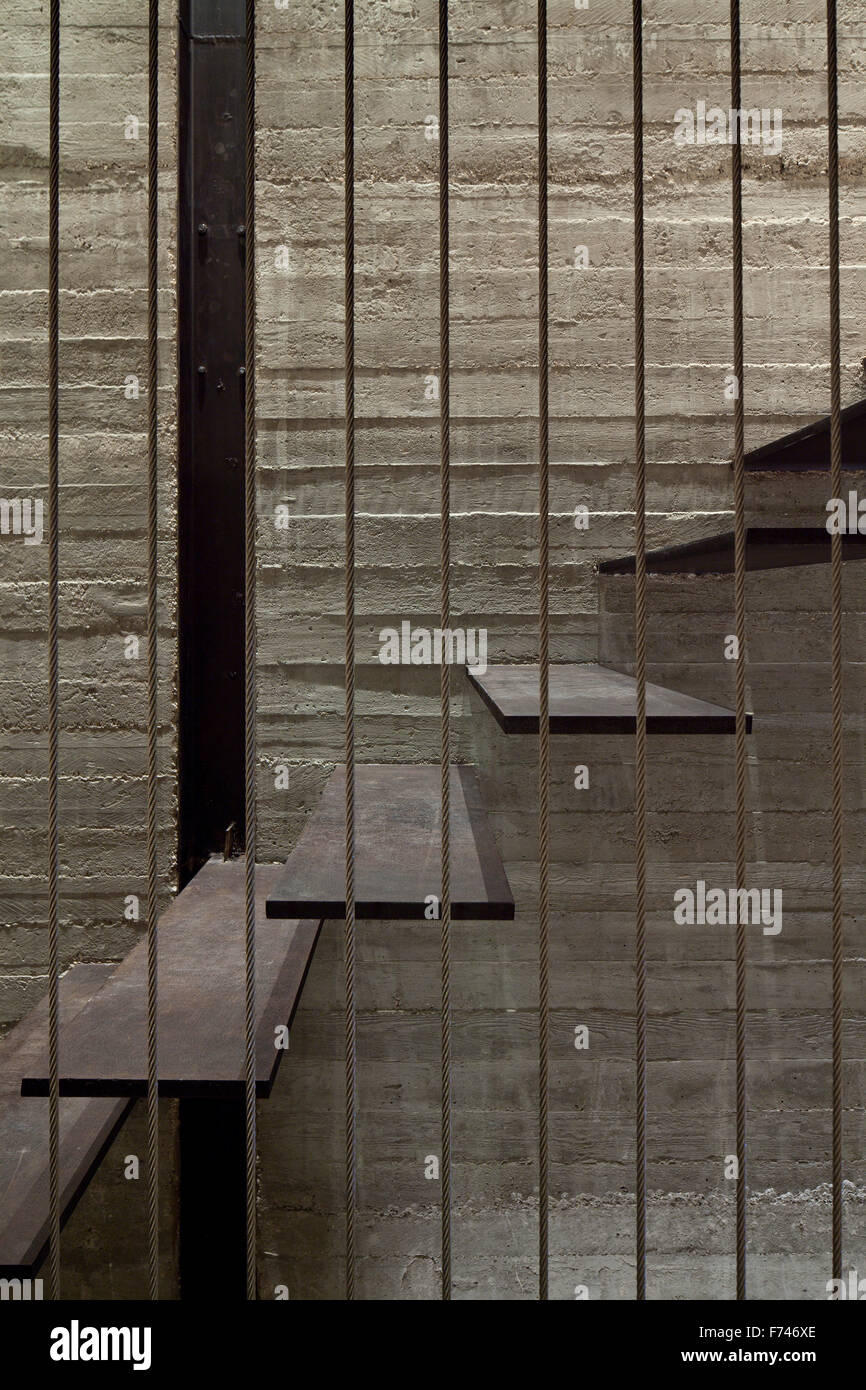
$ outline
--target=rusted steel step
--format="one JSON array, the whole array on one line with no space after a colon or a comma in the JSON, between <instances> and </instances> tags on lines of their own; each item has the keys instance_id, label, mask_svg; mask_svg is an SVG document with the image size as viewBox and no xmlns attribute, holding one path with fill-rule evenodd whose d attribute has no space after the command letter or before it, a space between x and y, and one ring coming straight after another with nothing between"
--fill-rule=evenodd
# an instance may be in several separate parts
<instances>
[{"instance_id":1,"label":"rusted steel step","mask_svg":"<svg viewBox=\"0 0 866 1390\"><path fill-rule=\"evenodd\" d=\"M748 527L746 537L746 566L749 571L829 563L831 554L830 536L825 527L808 528L788 527ZM734 532L730 531L690 542L648 551L646 558L647 573L657 574L729 574L734 572ZM843 558L847 560L866 559L866 537L858 534L843 534ZM631 555L600 562L598 569L600 574L635 574L635 556Z\"/></svg>"},{"instance_id":2,"label":"rusted steel step","mask_svg":"<svg viewBox=\"0 0 866 1390\"><path fill-rule=\"evenodd\" d=\"M357 917L372 919L431 919L437 916L441 891L440 814L440 768L435 765L356 765L356 843L355 888ZM330 777L322 795L266 902L269 918L306 914L345 919L345 766L338 765ZM474 768L452 765L450 772L451 817L450 822L451 913L454 920L513 920L514 901L482 803Z\"/></svg>"},{"instance_id":3,"label":"rusted steel step","mask_svg":"<svg viewBox=\"0 0 866 1390\"><path fill-rule=\"evenodd\" d=\"M828 471L830 464L830 416L826 415L810 424L748 452L743 460L747 472L781 472ZM866 453L866 400L861 400L841 410L842 469L863 469Z\"/></svg>"},{"instance_id":4,"label":"rusted steel step","mask_svg":"<svg viewBox=\"0 0 866 1390\"><path fill-rule=\"evenodd\" d=\"M636 727L636 682L630 675L593 663L550 665L549 672L549 726L551 734L633 734ZM504 732L511 734L537 733L539 729L539 669L537 665L490 666L483 676L468 669L468 677ZM648 683L646 687L647 732L658 734L731 734L735 732L735 712L685 694ZM747 714L747 731L751 732L752 713Z\"/></svg>"},{"instance_id":5,"label":"rusted steel step","mask_svg":"<svg viewBox=\"0 0 866 1390\"><path fill-rule=\"evenodd\" d=\"M20 1095L23 1075L42 1053L48 1031L48 1001L46 997L0 1041L0 1277L31 1277L47 1253L49 1233L49 1119L47 1099ZM60 1205L62 1222L70 1215L129 1111L130 1100L70 1098L60 1101ZM95 999L114 971L114 965L84 964L73 966L61 979L59 993L61 1038L77 1015Z\"/></svg>"},{"instance_id":6,"label":"rusted steel step","mask_svg":"<svg viewBox=\"0 0 866 1390\"><path fill-rule=\"evenodd\" d=\"M243 1095L244 1051L244 862L213 860L204 866L160 919L158 941L158 1062L160 1095L190 1098L237 1097ZM147 943L143 940L117 969L98 996L62 1031L60 1092L67 1095L139 1096L146 1092ZM292 1022L319 935L320 919L271 923L265 918L265 897L274 888L279 865L257 867L256 970L256 1083L259 1096L269 1096L285 1048L276 1045ZM47 1094L47 1061L44 1046L30 1062L24 1080L25 1094Z\"/></svg>"}]
</instances>

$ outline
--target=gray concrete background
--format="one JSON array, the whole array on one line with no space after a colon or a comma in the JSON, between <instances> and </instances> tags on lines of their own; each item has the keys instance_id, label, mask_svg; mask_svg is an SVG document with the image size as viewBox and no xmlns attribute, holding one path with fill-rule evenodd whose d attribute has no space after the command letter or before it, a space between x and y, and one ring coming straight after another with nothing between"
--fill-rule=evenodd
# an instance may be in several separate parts
<instances>
[{"instance_id":1,"label":"gray concrete background","mask_svg":"<svg viewBox=\"0 0 866 1390\"><path fill-rule=\"evenodd\" d=\"M144 632L145 396L131 402L123 378L145 371L146 17L113 0L63 6L61 510L63 955L69 960L120 958L144 928L123 920L123 898L144 891L144 663L123 660L123 635ZM259 727L261 856L281 859L342 752L342 8L331 0L258 8ZM406 619L434 626L438 604L438 406L425 398L425 378L438 368L436 144L424 135L437 106L434 0L365 0L357 5L358 753L361 760L430 760L438 756L438 676L431 669L382 667L377 660L379 628ZM785 889L786 925L780 938L753 937L750 976L751 1227L755 1294L822 1298L829 1268L828 633L826 571L800 571L750 580L749 689L758 722L750 745L750 850L757 881ZM533 660L537 639L535 46L532 0L468 0L452 9L452 342L454 622L487 626L491 660ZM597 559L633 548L631 10L625 2L550 0L552 658L629 664L631 652L628 579L597 582ZM553 1296L585 1283L593 1297L631 1297L633 848L630 839L633 751L629 740L554 743L552 1178ZM731 740L652 740L651 795L650 1296L731 1297L734 1247L731 1185L720 1175L733 1144L731 938L694 928L686 941L669 917L673 888L729 880L733 839ZM732 408L723 398L731 361L729 150L672 142L674 112L701 99L726 105L727 0L647 0L645 29L649 531L651 544L695 537L730 525ZM458 756L478 762L520 910L513 926L461 924L455 930L455 1288L458 1297L533 1297L535 1214L536 880L531 739L505 739L455 678L454 728ZM824 413L828 402L824 7L820 0L743 4L744 104L782 108L784 147L779 157L746 150L745 212L747 445L757 445ZM438 1149L438 946L435 931L417 924L367 923L360 933L360 1290L367 1297L436 1297L439 1185L424 1178L424 1158ZM261 1296L340 1297L343 1260L341 927L327 923L274 1098L260 1107ZM6 209L0 270L1 495L44 495L47 158L47 7L7 0L0 88L0 176ZM2 604L0 1022L12 1023L45 991L45 549L0 538ZM174 333L175 79L172 7L164 6L162 173L162 864L167 888L174 874ZM847 576L847 1262L863 1265L863 1061L860 918L863 722L858 638L864 615L863 580ZM856 0L840 4L843 403L863 394L864 22ZM732 628L732 588L726 581L653 580L651 678L711 699L730 700L732 673L720 640ZM129 1240L137 1196L117 1176L137 1115L69 1225L63 1258L83 1291L141 1288L144 1248ZM822 521L824 480L750 485L749 513L770 523ZM171 1111L165 1149L167 1289L172 1279ZM567 773L578 761L592 766L592 792L574 793ZM573 1026L587 1023L588 1054L573 1050ZM140 140L123 141L129 113L141 118ZM289 764L289 791L273 787L277 764ZM588 531L571 523L577 505L591 513ZM587 246L589 267L576 269L575 246ZM287 505L288 530L274 526L276 507Z\"/></svg>"},{"instance_id":2,"label":"gray concrete background","mask_svg":"<svg viewBox=\"0 0 866 1390\"><path fill-rule=\"evenodd\" d=\"M259 36L259 386L261 826L268 853L283 855L342 753L342 43L340 6L318 3L286 13L262 9ZM360 758L397 761L438 758L438 674L377 663L378 631L403 619L435 627L438 607L438 408L423 392L438 360L437 146L424 133L437 108L436 4L361 4L357 20L358 705ZM749 692L758 720L750 748L750 848L756 883L784 889L782 937L750 936L750 1229L753 1295L824 1298L829 1234L828 600L826 571L814 569L750 580ZM537 653L535 5L476 2L452 7L452 528L455 623L488 627L491 661L531 661ZM633 548L633 368L630 5L591 2L585 12L562 0L550 8L551 586L553 660L596 659L627 669L633 655L630 580L597 581L596 561ZM553 742L552 1294L633 1296L633 747L630 740L596 738ZM733 881L733 740L652 739L650 770L650 1297L733 1297L734 1197L722 1165L734 1146L732 934L672 925L675 887ZM730 527L732 414L723 392L732 350L729 149L673 144L677 107L728 102L728 5L646 4L645 107L649 544L680 541ZM533 738L506 738L457 678L452 712L458 756L476 761L519 908L516 923L454 927L455 1296L533 1298L536 1287L537 885ZM827 243L824 5L743 5L744 103L783 109L782 155L745 150L746 445L757 446L828 410ZM439 946L435 927L369 922L359 932L361 1291L370 1298L438 1296L438 1184L424 1179L425 1156L438 1153ZM291 1057L262 1121L262 1296L284 1281L299 1298L341 1296L343 1236L342 928L327 924L293 1035ZM848 881L846 1177L850 1182L846 1252L855 1266L863 1219L859 897L863 756L858 645L864 590L856 569L846 577ZM651 679L729 703L734 690L722 640L733 627L731 582L672 578L651 583ZM849 5L841 10L843 400L862 395L863 159L863 15ZM822 524L825 481L757 479L748 490L752 519ZM573 791L575 764L590 764L591 791ZM290 765L290 791L273 790L276 764ZM574 1026L590 1026L590 1051L574 1051ZM289 506L289 530L268 526L277 505ZM590 509L589 530L574 530L575 506ZM574 268L578 245L589 248L589 268Z\"/></svg>"},{"instance_id":3,"label":"gray concrete background","mask_svg":"<svg viewBox=\"0 0 866 1390\"><path fill-rule=\"evenodd\" d=\"M117 0L63 4L61 16L60 437L60 804L61 948L63 961L119 959L137 942L145 924L146 686L145 608L146 494L147 9ZM3 206L0 289L0 495L45 498L47 468L48 5L7 0L0 21L0 198ZM0 706L0 837L0 1026L13 1024L47 989L46 819L47 815L47 545L29 546L9 535L0 537ZM160 44L160 669L160 868L166 895L174 879L176 805L175 784L176 400L175 396L176 8L163 5ZM63 1235L64 1295L121 1297L146 1295L144 1117L135 1111ZM166 1293L175 1288L173 1106L166 1103L163 1182L163 1277ZM142 1158L142 1179L125 1181L122 1159L131 1152ZM139 660L127 660L123 642L133 634L142 640ZM129 894L141 898L141 921L124 916ZM139 398L128 399L123 388L129 376L139 377ZM130 115L139 121L138 139L124 138Z\"/></svg>"}]
</instances>

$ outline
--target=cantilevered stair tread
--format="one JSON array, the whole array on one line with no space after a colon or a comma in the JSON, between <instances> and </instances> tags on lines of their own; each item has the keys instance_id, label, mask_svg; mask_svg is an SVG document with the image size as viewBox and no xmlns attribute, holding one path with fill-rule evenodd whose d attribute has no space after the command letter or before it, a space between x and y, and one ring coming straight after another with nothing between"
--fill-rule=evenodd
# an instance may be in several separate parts
<instances>
[{"instance_id":1,"label":"cantilevered stair tread","mask_svg":"<svg viewBox=\"0 0 866 1390\"><path fill-rule=\"evenodd\" d=\"M48 1001L46 997L0 1041L0 1277L32 1277L47 1251L49 1232L49 1119L47 1098L20 1095L23 1075L44 1049L48 1028ZM129 1100L64 1098L60 1106L60 1219L68 1217L118 1131L130 1107ZM83 964L72 967L59 981L59 1011L61 1038L82 1008L90 1004L110 978L114 965Z\"/></svg>"},{"instance_id":2,"label":"cantilevered stair tread","mask_svg":"<svg viewBox=\"0 0 866 1390\"><path fill-rule=\"evenodd\" d=\"M748 452L744 459L745 470L752 472L783 472L828 471L830 463L830 416L826 415L810 424ZM866 457L866 399L845 408L841 413L842 465L844 469L863 470Z\"/></svg>"},{"instance_id":3,"label":"cantilevered stair tread","mask_svg":"<svg viewBox=\"0 0 866 1390\"><path fill-rule=\"evenodd\" d=\"M597 664L552 664L549 669L549 726L551 734L629 734L636 730L636 681L628 675ZM490 666L483 676L469 670L467 675L504 732L511 734L537 733L539 729L539 667L535 665ZM646 683L647 732L658 734L731 734L735 732L735 712L679 692ZM751 733L752 715L747 714L747 730Z\"/></svg>"},{"instance_id":4,"label":"cantilevered stair tread","mask_svg":"<svg viewBox=\"0 0 866 1390\"><path fill-rule=\"evenodd\" d=\"M813 528L784 527L748 527L746 535L746 568L752 571L829 563L831 552L830 536L824 526ZM681 544L647 551L646 572L657 574L728 574L734 572L734 532L730 531ZM866 536L844 534L842 548L843 558L847 560L866 559ZM598 569L601 574L635 574L635 556L631 555L600 562Z\"/></svg>"},{"instance_id":5,"label":"cantilevered stair tread","mask_svg":"<svg viewBox=\"0 0 866 1390\"><path fill-rule=\"evenodd\" d=\"M244 862L212 860L205 865L160 918L158 933L158 1066L160 1095L201 1098L241 1096L244 1084ZM146 1093L147 942L142 941L116 970L104 988L62 1033L60 1086L62 1094L138 1096ZM265 897L275 883L279 865L257 866L256 965L256 1083L259 1096L269 1095L284 1049L275 1045L277 1027L291 1025L322 924L319 920L268 922L265 916ZM25 1094L44 1094L47 1090L47 1063L43 1047L24 1075Z\"/></svg>"},{"instance_id":6,"label":"cantilevered stair tread","mask_svg":"<svg viewBox=\"0 0 866 1390\"><path fill-rule=\"evenodd\" d=\"M356 764L355 906L357 918L421 920L430 916L431 900L441 898L440 805L440 769L437 765ZM267 902L268 917L310 915L345 919L345 766L336 766ZM453 765L450 770L450 846L451 916L456 920L513 920L514 902L482 803L474 768Z\"/></svg>"}]
</instances>

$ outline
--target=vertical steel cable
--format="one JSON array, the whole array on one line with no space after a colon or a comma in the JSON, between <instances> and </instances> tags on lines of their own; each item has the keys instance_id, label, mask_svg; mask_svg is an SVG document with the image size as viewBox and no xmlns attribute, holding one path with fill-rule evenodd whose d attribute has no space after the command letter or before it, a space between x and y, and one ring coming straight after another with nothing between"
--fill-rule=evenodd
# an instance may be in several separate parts
<instances>
[{"instance_id":1,"label":"vertical steel cable","mask_svg":"<svg viewBox=\"0 0 866 1390\"><path fill-rule=\"evenodd\" d=\"M636 934L635 957L636 1003L636 1296L639 1301L646 1298L646 880L646 652L647 641L645 371L643 147L643 107L642 0L633 0L633 69L635 329L636 498L635 503L636 558L635 562L636 692L636 751L635 837L636 847Z\"/></svg>"},{"instance_id":2,"label":"vertical steel cable","mask_svg":"<svg viewBox=\"0 0 866 1390\"><path fill-rule=\"evenodd\" d=\"M48 495L49 519L48 576L48 861L49 1003L49 1290L51 1299L60 1299L60 1191L59 1168L60 1122L59 1081L59 841L58 816L59 710L59 514L59 226L60 0L51 0L49 23L49 151L48 330L49 384L48 399Z\"/></svg>"},{"instance_id":3,"label":"vertical steel cable","mask_svg":"<svg viewBox=\"0 0 866 1390\"><path fill-rule=\"evenodd\" d=\"M452 1090L451 1067L451 940L450 827L450 669L446 654L446 636L450 631L450 289L448 43L448 0L439 0L439 210L440 306L440 400L441 626L443 635L440 674L441 720L441 1145L442 1300L450 1301L452 1293L451 1253L451 1208Z\"/></svg>"},{"instance_id":4,"label":"vertical steel cable","mask_svg":"<svg viewBox=\"0 0 866 1390\"><path fill-rule=\"evenodd\" d=\"M256 1298L256 1153L255 996L256 968L255 909L256 803L256 453L255 382L255 0L246 0L245 106L246 114L245 215L245 690L245 1124L246 1153L246 1280L248 1301Z\"/></svg>"},{"instance_id":5,"label":"vertical steel cable","mask_svg":"<svg viewBox=\"0 0 866 1390\"><path fill-rule=\"evenodd\" d=\"M831 537L832 760L832 1191L832 1278L842 1277L842 1184L843 1056L842 1052L843 1000L843 777L842 534L835 531ZM833 497L842 497L840 274L837 25L835 0L827 0L829 187L829 240L831 427L830 492Z\"/></svg>"},{"instance_id":6,"label":"vertical steel cable","mask_svg":"<svg viewBox=\"0 0 866 1390\"><path fill-rule=\"evenodd\" d=\"M345 0L344 46L345 50L345 219L344 242L345 266L345 641L345 728L346 806L345 1037L346 1219L346 1295L349 1300L355 1299L356 1267L357 1144L356 937L354 870L355 837L355 416L354 120L354 0Z\"/></svg>"},{"instance_id":7,"label":"vertical steel cable","mask_svg":"<svg viewBox=\"0 0 866 1390\"><path fill-rule=\"evenodd\" d=\"M549 1243L549 1162L548 1158L549 1104L549 796L550 762L549 700L549 348L548 281L548 85L547 62L547 0L538 0L538 266L539 288L539 1299L548 1299Z\"/></svg>"},{"instance_id":8,"label":"vertical steel cable","mask_svg":"<svg viewBox=\"0 0 866 1390\"><path fill-rule=\"evenodd\" d=\"M157 759L158 691L157 641L158 637L158 244L158 30L159 0L149 0L148 65L148 138L147 407L148 449L147 491L147 621L148 645L147 696L147 802L146 825L147 865L147 1101L149 1294L152 1300L159 1298L158 1070L157 947L157 816L158 766Z\"/></svg>"},{"instance_id":9,"label":"vertical steel cable","mask_svg":"<svg viewBox=\"0 0 866 1390\"><path fill-rule=\"evenodd\" d=\"M746 862L746 544L744 441L744 339L742 179L741 134L738 121L736 136L732 143L732 234L734 371L738 389L734 402L734 492L735 550L734 577L735 624L738 653L735 671L735 780L736 788L735 853L737 890L745 889ZM737 1300L746 1298L746 1206L747 1184L746 1155L746 923L741 913L736 936L736 1147L738 1174L736 1190L736 1280ZM730 0L731 109L738 113L741 107L740 0Z\"/></svg>"}]
</instances>

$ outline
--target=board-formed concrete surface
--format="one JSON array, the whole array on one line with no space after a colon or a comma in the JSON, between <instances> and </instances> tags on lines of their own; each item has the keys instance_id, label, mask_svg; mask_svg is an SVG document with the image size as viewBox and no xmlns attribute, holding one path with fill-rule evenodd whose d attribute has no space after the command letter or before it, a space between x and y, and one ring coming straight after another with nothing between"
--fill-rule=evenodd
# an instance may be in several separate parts
<instances>
[{"instance_id":1,"label":"board-formed concrete surface","mask_svg":"<svg viewBox=\"0 0 866 1390\"><path fill-rule=\"evenodd\" d=\"M120 959L145 924L125 917L125 898L144 892L144 661L126 660L124 638L144 632L145 30L121 0L65 0L61 222L62 948L66 960ZM260 855L284 859L333 767L343 759L342 14L330 1L258 7L259 664ZM438 624L438 207L435 0L357 0L358 757L367 762L439 758L439 671L380 662L383 628ZM452 7L453 622L485 629L491 662L537 661L537 353L534 4L471 0ZM750 854L757 878L786 892L779 938L752 937L750 1044L756 1293L823 1297L830 1220L826 570L750 577ZM551 659L631 663L630 585L599 589L594 567L634 549L630 8L625 0L550 0ZM728 103L728 0L645 0L648 545L672 544L731 529L731 272L728 148L672 140L677 108ZM553 1222L555 1296L629 1297L633 952L632 763L598 739L555 760ZM650 1296L723 1296L732 1286L733 1219L721 1163L733 1146L731 938L673 928L671 891L678 883L731 879L733 752L654 740L651 768ZM468 923L455 936L455 1277L459 1297L533 1297L536 1009L534 751L509 755L455 676L453 757L486 763L489 806L519 914L506 932ZM823 0L743 3L744 104L781 110L781 154L745 149L746 447L754 448L828 411L825 73ZM366 924L360 945L361 1289L370 1297L435 1297L437 1187L424 1162L438 1150L438 946L425 924ZM260 1125L261 1293L288 1281L293 1296L338 1296L342 1252L342 970L337 929L324 934L292 1036L293 1049ZM45 496L47 23L28 0L6 0L0 102L5 255L0 257L0 496ZM0 537L0 826L5 850L0 894L0 1022L21 1017L45 989L45 548ZM168 883L174 850L174 8L163 7L162 247L162 866ZM863 395L865 38L859 0L839 3L843 405ZM731 707L734 671L722 654L733 611L728 581L652 586L650 679ZM64 1260L77 1289L120 1296L142 1290L144 1249L119 1236L144 1188L122 1178L125 1153L144 1151L137 1108L64 1233ZM862 889L861 591L846 586L847 931L852 958L864 956L854 909ZM846 964L846 1103L852 1181L862 1183L863 1036L859 963ZM749 479L749 522L820 526L824 480ZM849 1202L853 1263L862 1235L859 1186ZM163 1183L164 1250L171 1251L171 1185ZM591 795L580 803L573 768L590 763ZM575 1027L587 1023L588 1054L574 1050ZM139 140L124 140L127 117L139 115Z\"/></svg>"},{"instance_id":2,"label":"board-formed concrete surface","mask_svg":"<svg viewBox=\"0 0 866 1390\"><path fill-rule=\"evenodd\" d=\"M146 678L146 505L147 9L110 0L65 0L61 8L60 416L60 756L61 950L63 963L120 959L141 937L145 924ZM47 478L48 9L11 0L0 14L0 199L4 210L0 261L0 496L45 503ZM23 1016L47 991L47 644L47 544L26 544L20 535L0 535L0 835L4 848L0 890L0 1028ZM160 874L164 905L174 876L176 833L175 759L176 425L175 365L176 171L176 7L165 0L160 27L159 400L160 498ZM124 1155L146 1152L142 1115L134 1111L63 1234L64 1294L80 1290L121 1297L146 1293L146 1253L128 1233L144 1229L145 1183L123 1179ZM176 1290L171 1167L163 1175L163 1288ZM164 1141L170 1153L173 1107L165 1105Z\"/></svg>"},{"instance_id":3,"label":"board-formed concrete surface","mask_svg":"<svg viewBox=\"0 0 866 1390\"><path fill-rule=\"evenodd\" d=\"M303 13L263 11L259 36L260 196L259 427L262 584L260 661L261 833L270 855L294 842L343 748L342 39L339 8L315 2ZM436 6L429 0L357 6L357 755L368 762L439 758L439 671L380 663L384 628L438 626L438 266ZM475 0L452 8L452 624L487 631L489 664L537 661L537 322L534 6ZM632 668L631 595L597 583L596 562L634 551L630 7L618 0L550 3L551 660ZM812 568L765 578L778 599L750 615L749 708L772 716L749 759L753 881L785 888L781 936L750 936L750 1188L779 1195L755 1206L754 1292L824 1298L829 1234L829 1011L826 728L808 721L827 706L826 615ZM633 1231L633 759L620 739L557 739L552 766L552 1156L554 1296L571 1297L583 1270L594 1297L629 1297ZM734 1148L732 933L727 929L676 928L670 911L676 886L732 880L734 741L658 738L650 749L650 1189L667 1193L651 1213L650 1296L732 1297L734 1228L723 1157ZM731 244L729 149L674 145L676 109L729 101L727 3L648 0L645 27L648 546L677 544L731 529ZM537 739L505 735L455 674L452 734L465 760L475 762L518 906L515 924L467 924L455 937L455 1292L467 1297L535 1296L537 876L535 809ZM782 155L745 149L746 446L752 449L828 411L825 12L819 0L778 7L756 0L743 8L744 104L783 110ZM366 923L359 941L360 1285L368 1297L437 1296L437 1182L425 1178L425 1158L438 1152L439 943L416 924ZM339 927L327 926L262 1134L263 1291L288 1281L293 1297L342 1294L342 972ZM692 590L651 588L651 680L731 709L734 671L723 650L734 621L732 583L722 577ZM854 72L866 42L858 10L840 9L841 40L843 405L863 395L861 155L865 110ZM825 482L750 478L749 523L823 525ZM846 965L848 1157L861 1182L860 1080L865 1052L854 963ZM851 725L847 933L857 957L862 738ZM858 707L859 590L847 596L851 712ZM576 767L589 764L590 790L575 790ZM591 1047L577 1053L574 1028L586 1023ZM269 524L282 504L288 528ZM282 765L290 790L274 789Z\"/></svg>"}]
</instances>

